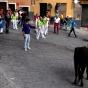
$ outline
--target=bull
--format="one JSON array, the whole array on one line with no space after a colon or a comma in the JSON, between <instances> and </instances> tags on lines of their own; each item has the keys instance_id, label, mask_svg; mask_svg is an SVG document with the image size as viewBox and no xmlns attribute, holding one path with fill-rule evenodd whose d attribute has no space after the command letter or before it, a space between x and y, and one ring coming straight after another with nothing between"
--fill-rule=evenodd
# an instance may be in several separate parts
<instances>
[{"instance_id":1,"label":"bull","mask_svg":"<svg viewBox=\"0 0 88 88\"><path fill-rule=\"evenodd\" d=\"M75 85L79 85L79 86L83 87L84 83L83 82L83 75L86 68L87 78L88 80L88 48L84 46L82 47L76 47L74 53L74 64L75 76L74 83Z\"/></svg>"}]
</instances>

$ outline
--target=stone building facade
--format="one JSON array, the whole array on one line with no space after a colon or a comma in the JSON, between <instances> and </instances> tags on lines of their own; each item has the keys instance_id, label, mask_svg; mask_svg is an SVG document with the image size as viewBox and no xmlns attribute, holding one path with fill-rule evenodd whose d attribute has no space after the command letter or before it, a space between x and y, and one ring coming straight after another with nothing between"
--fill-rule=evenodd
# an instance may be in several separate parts
<instances>
[{"instance_id":1,"label":"stone building facade","mask_svg":"<svg viewBox=\"0 0 88 88\"><path fill-rule=\"evenodd\" d=\"M52 9L51 9L51 15L55 15L55 6L57 3L60 3L60 10L59 11L60 13L63 13L65 16L73 16L73 0L36 0L36 1L33 7L33 9L35 13L40 13L40 15L44 8L43 7L46 6L47 4L51 4L52 5ZM48 7L45 8L45 9ZM42 8L42 9L41 9Z\"/></svg>"},{"instance_id":2,"label":"stone building facade","mask_svg":"<svg viewBox=\"0 0 88 88\"><path fill-rule=\"evenodd\" d=\"M81 17L81 25L84 26L88 26L88 0L80 0L80 4L82 8Z\"/></svg>"},{"instance_id":3,"label":"stone building facade","mask_svg":"<svg viewBox=\"0 0 88 88\"><path fill-rule=\"evenodd\" d=\"M13 9L19 9L21 7L27 7L25 8L29 11L33 11L35 15L36 13L40 14L44 14L41 12L45 12L47 9L47 5L50 4L52 6L51 11L51 15L54 16L55 14L55 6L58 2L60 4L59 13L65 14L63 15L66 16L71 16L72 18L73 14L73 8L74 10L73 0L0 0L0 2L3 1L8 2L9 6L6 7L9 8L9 7Z\"/></svg>"}]
</instances>

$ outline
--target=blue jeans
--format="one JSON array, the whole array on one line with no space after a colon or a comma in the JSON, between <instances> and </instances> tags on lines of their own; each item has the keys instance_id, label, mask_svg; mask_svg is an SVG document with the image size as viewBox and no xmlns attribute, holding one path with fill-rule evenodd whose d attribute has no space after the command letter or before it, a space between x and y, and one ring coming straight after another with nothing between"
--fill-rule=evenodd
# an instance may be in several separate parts
<instances>
[{"instance_id":1,"label":"blue jeans","mask_svg":"<svg viewBox=\"0 0 88 88\"><path fill-rule=\"evenodd\" d=\"M24 34L24 48L26 49L30 47L30 34Z\"/></svg>"}]
</instances>

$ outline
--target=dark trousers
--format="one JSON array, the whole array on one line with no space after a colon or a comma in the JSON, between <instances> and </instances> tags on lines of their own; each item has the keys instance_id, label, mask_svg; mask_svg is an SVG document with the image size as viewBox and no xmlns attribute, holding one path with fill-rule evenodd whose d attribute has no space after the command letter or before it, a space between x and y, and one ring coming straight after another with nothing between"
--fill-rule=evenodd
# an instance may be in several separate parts
<instances>
[{"instance_id":1,"label":"dark trousers","mask_svg":"<svg viewBox=\"0 0 88 88\"><path fill-rule=\"evenodd\" d=\"M74 34L76 38L77 36L75 32L75 29L73 28L72 27L68 35L69 37L73 31Z\"/></svg>"},{"instance_id":2,"label":"dark trousers","mask_svg":"<svg viewBox=\"0 0 88 88\"><path fill-rule=\"evenodd\" d=\"M59 33L60 25L59 23L54 23L54 33L58 33L57 34Z\"/></svg>"},{"instance_id":3,"label":"dark trousers","mask_svg":"<svg viewBox=\"0 0 88 88\"><path fill-rule=\"evenodd\" d=\"M9 31L10 21L7 21L6 24L6 31L4 32L9 33Z\"/></svg>"}]
</instances>

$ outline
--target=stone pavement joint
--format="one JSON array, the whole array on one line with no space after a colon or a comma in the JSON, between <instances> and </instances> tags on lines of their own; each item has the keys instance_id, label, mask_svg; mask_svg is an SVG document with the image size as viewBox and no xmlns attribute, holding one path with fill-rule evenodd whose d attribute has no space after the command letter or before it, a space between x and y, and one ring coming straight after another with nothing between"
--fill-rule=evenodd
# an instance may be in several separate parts
<instances>
[{"instance_id":1,"label":"stone pavement joint","mask_svg":"<svg viewBox=\"0 0 88 88\"><path fill-rule=\"evenodd\" d=\"M18 88L20 87L16 87L15 83L10 79L9 79L1 67L0 69L0 88Z\"/></svg>"}]
</instances>

